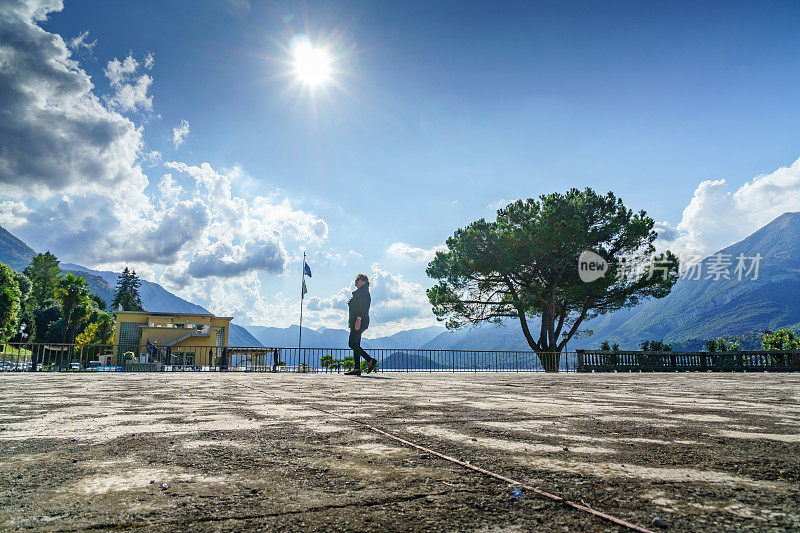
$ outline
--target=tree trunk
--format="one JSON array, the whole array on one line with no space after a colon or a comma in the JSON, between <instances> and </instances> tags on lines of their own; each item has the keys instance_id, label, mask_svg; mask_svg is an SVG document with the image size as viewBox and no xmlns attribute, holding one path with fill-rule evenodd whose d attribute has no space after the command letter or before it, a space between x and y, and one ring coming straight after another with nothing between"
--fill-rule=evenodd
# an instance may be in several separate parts
<instances>
[{"instance_id":1,"label":"tree trunk","mask_svg":"<svg viewBox=\"0 0 800 533\"><path fill-rule=\"evenodd\" d=\"M561 353L555 352L548 352L546 353L539 353L537 354L541 362L545 372L559 372L560 358Z\"/></svg>"}]
</instances>

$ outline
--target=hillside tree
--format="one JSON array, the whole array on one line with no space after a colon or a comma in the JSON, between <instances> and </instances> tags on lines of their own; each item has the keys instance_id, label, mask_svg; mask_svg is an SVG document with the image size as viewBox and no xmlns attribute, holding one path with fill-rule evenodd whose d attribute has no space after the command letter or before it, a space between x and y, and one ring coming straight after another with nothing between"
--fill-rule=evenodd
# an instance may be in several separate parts
<instances>
[{"instance_id":1,"label":"hillside tree","mask_svg":"<svg viewBox=\"0 0 800 533\"><path fill-rule=\"evenodd\" d=\"M14 275L20 290L20 308L18 326L10 340L13 343L25 343L34 342L36 335L35 312L35 301L32 294L32 282L24 273L15 271Z\"/></svg>"},{"instance_id":2,"label":"hillside tree","mask_svg":"<svg viewBox=\"0 0 800 533\"><path fill-rule=\"evenodd\" d=\"M0 343L5 344L12 336L16 334L20 317L22 293L17 280L17 273L9 266L0 262Z\"/></svg>"},{"instance_id":3,"label":"hillside tree","mask_svg":"<svg viewBox=\"0 0 800 533\"><path fill-rule=\"evenodd\" d=\"M678 278L678 260L670 251L656 255L654 243L658 235L653 229L654 221L643 211L636 213L629 209L612 192L602 196L588 188L541 196L537 199L519 200L499 210L495 221L479 220L457 231L446 241L447 251L439 251L427 267L427 275L438 282L426 292L435 314L450 330L482 322L501 322L509 318L518 319L526 342L537 353L546 371L557 371L561 352L584 321L622 308L634 306L643 298L661 298L667 295ZM579 276L578 257L585 251L595 252L607 262L608 268L604 275L590 282L583 282Z\"/></svg>"},{"instance_id":4,"label":"hillside tree","mask_svg":"<svg viewBox=\"0 0 800 533\"><path fill-rule=\"evenodd\" d=\"M120 309L124 311L145 311L139 293L139 289L141 282L134 270L125 267L122 273L118 275L116 286L110 310L115 311Z\"/></svg>"},{"instance_id":5,"label":"hillside tree","mask_svg":"<svg viewBox=\"0 0 800 533\"><path fill-rule=\"evenodd\" d=\"M800 349L800 337L796 336L794 331L787 329L781 329L774 331L767 331L765 332L761 341L762 350L796 350Z\"/></svg>"},{"instance_id":6,"label":"hillside tree","mask_svg":"<svg viewBox=\"0 0 800 533\"><path fill-rule=\"evenodd\" d=\"M31 290L31 296L33 300L33 307L38 308L43 306L46 300L53 298L62 274L59 265L59 261L53 253L48 252L36 254L23 272L30 280L32 285Z\"/></svg>"},{"instance_id":7,"label":"hillside tree","mask_svg":"<svg viewBox=\"0 0 800 533\"><path fill-rule=\"evenodd\" d=\"M81 334L76 337L76 344L82 346L111 344L113 342L115 321L114 316L107 313L101 312L97 316L92 322L88 324Z\"/></svg>"}]
</instances>

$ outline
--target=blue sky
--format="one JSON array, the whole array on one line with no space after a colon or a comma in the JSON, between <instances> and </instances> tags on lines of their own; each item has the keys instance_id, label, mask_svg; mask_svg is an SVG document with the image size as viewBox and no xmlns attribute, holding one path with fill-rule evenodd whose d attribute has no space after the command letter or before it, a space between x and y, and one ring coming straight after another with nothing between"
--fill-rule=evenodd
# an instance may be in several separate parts
<instances>
[{"instance_id":1,"label":"blue sky","mask_svg":"<svg viewBox=\"0 0 800 533\"><path fill-rule=\"evenodd\" d=\"M76 99L42 87L64 75L89 77L93 86L78 97L99 100L98 121L128 120L129 148L118 161L96 163L112 166L93 193L119 196L122 182L131 190L105 215L53 228L30 212L51 209L48 221L76 220L77 204L91 203L74 172L55 185L42 175L43 190L32 196L18 190L21 179L37 180L37 172L3 176L5 206L0 223L38 249L50 248L66 260L107 269L136 264L144 275L218 313L234 313L241 323L287 325L296 319L301 250L307 248L315 277L309 282L309 325L341 326L347 287L358 271L376 276L376 293L384 298L377 334L434 323L424 299L426 258L457 228L492 213L504 202L577 187L616 192L633 209L644 209L664 227L664 244L687 253L707 253L744 236L782 211L800 209L788 198L797 186L800 128L800 39L795 27L800 8L796 2L718 3L567 2L563 3L375 2L67 2L62 11L54 4L46 20L37 20L32 0L16 16L64 40L70 64L50 78L8 82L46 92L63 107L76 106ZM298 33L331 50L335 66L331 82L311 91L299 87L291 74L289 42ZM158 253L126 245L138 237L122 215L138 194L148 207L134 217L153 231L146 238L165 240ZM109 75L111 60L130 57L138 64L119 76ZM229 181L227 189L201 192L202 179ZM181 145L173 143L173 129L186 120L190 128ZM243 206L253 212L247 220L224 215ZM20 68L34 72L36 59L20 54ZM209 199L211 194L229 194L234 200L224 206ZM10 110L21 117L35 108L34 103ZM131 237L112 244L103 231ZM132 91L142 76L150 77L143 92ZM119 177L119 166L133 167L129 177ZM248 228L257 226L258 239L248 241ZM88 30L83 44L69 42ZM259 260L272 265L260 271Z\"/></svg>"}]
</instances>

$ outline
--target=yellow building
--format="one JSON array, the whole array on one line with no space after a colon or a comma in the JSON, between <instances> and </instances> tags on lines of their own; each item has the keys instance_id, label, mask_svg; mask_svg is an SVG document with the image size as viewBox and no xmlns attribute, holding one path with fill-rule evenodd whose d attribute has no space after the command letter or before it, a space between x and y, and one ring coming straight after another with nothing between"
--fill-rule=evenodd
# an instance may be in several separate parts
<instances>
[{"instance_id":1,"label":"yellow building","mask_svg":"<svg viewBox=\"0 0 800 533\"><path fill-rule=\"evenodd\" d=\"M114 343L117 347L117 365L123 364L123 357L126 352L132 352L138 362L153 362L157 360L165 364L207 366L218 365L223 354L223 349L227 348L230 323L233 317L218 317L212 314L202 314L117 311L114 338Z\"/></svg>"}]
</instances>

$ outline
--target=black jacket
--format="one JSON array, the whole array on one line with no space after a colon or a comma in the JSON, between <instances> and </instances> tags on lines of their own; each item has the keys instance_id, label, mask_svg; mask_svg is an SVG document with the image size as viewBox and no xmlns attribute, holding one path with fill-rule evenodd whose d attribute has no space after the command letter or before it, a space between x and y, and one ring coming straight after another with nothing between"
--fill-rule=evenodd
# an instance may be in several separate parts
<instances>
[{"instance_id":1,"label":"black jacket","mask_svg":"<svg viewBox=\"0 0 800 533\"><path fill-rule=\"evenodd\" d=\"M369 325L369 310L371 302L370 292L365 284L362 287L353 292L353 295L351 299L348 303L349 309L349 328L353 330L357 318L361 316L361 326L359 332L367 329Z\"/></svg>"}]
</instances>

